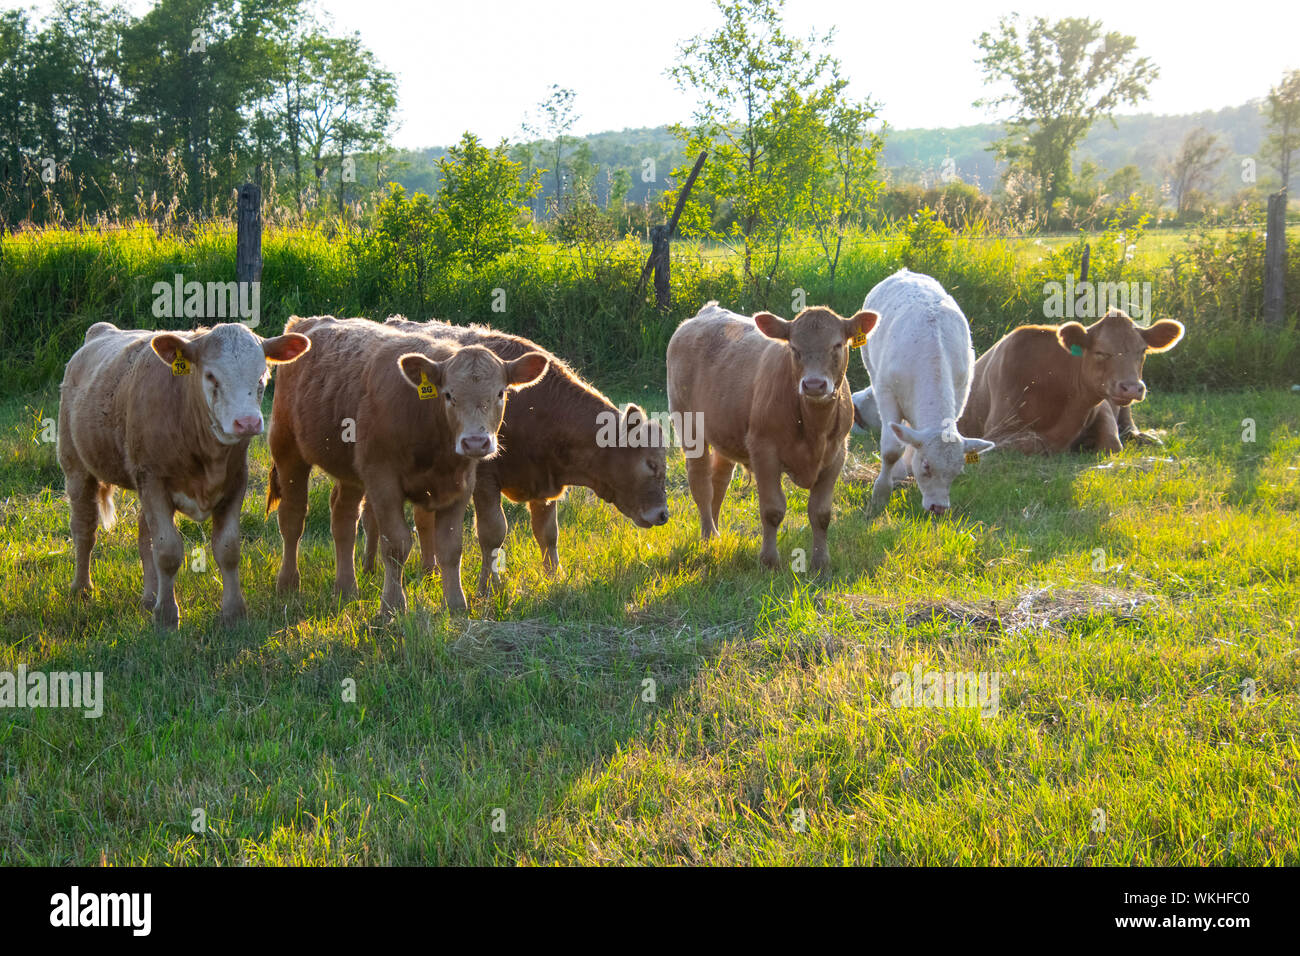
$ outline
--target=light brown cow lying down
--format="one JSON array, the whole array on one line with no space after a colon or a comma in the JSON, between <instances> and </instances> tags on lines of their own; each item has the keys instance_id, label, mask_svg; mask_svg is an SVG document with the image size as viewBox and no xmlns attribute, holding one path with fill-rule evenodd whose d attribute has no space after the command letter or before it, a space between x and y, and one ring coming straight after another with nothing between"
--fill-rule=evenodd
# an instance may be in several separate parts
<instances>
[{"instance_id":1,"label":"light brown cow lying down","mask_svg":"<svg viewBox=\"0 0 1300 956\"><path fill-rule=\"evenodd\" d=\"M688 484L699 511L703 539L716 533L723 499L737 462L751 468L759 497L763 539L760 561L771 569L780 565L776 542L786 503L780 482L787 473L798 486L809 489L808 513L814 536L810 567L818 572L829 568L826 534L831 516L833 487L845 460L847 438L854 416L846 375L850 341L871 333L878 313L863 310L847 320L825 308L807 308L789 323L766 311L750 318L727 311L712 302L676 330L668 346L668 400L672 413L702 413L703 455L687 459Z\"/></svg>"},{"instance_id":2,"label":"light brown cow lying down","mask_svg":"<svg viewBox=\"0 0 1300 956\"><path fill-rule=\"evenodd\" d=\"M338 319L328 317L292 318L286 327L309 337L313 347L307 360L294 366L276 385L269 442L274 462L268 487L268 512L277 506L285 553L277 584L281 591L298 589L298 547L307 507L308 477L314 464L335 478L331 498L331 527L336 553L336 590L346 598L357 594L353 551L362 496L369 500L378 524L386 573L380 608L386 613L407 609L401 574L413 543L402 506L408 500L436 515L434 542L446 605L458 613L467 607L460 580L463 520L473 487L477 462L495 456L507 392L531 384L546 371L547 357L529 352L507 363L483 347L465 347L431 335L402 332L365 319Z\"/></svg>"},{"instance_id":3,"label":"light brown cow lying down","mask_svg":"<svg viewBox=\"0 0 1300 956\"><path fill-rule=\"evenodd\" d=\"M1130 437L1145 438L1132 427L1129 406L1144 399L1147 389L1141 378L1146 353L1171 350L1185 334L1183 325L1167 318L1142 329L1123 311L1115 309L1087 328L1074 321L1058 326L1021 326L1007 334L977 361L969 400L957 428L962 435L997 441L999 448L1012 447L1027 452L1058 453L1070 450L1121 450L1121 423Z\"/></svg>"},{"instance_id":4,"label":"light brown cow lying down","mask_svg":"<svg viewBox=\"0 0 1300 956\"><path fill-rule=\"evenodd\" d=\"M291 333L265 341L241 324L220 324L209 330L169 333L121 330L103 321L88 329L83 345L69 361L61 387L57 455L66 480L76 558L73 596L86 598L91 591L90 560L98 524L110 529L114 523L113 486L135 489L139 497L138 541L144 579L142 603L159 626L174 627L180 622L173 581L184 557L184 543L173 522L176 509L197 521L213 518L212 548L223 579L222 620L229 622L244 616L247 607L239 585L239 513L246 486L248 441L264 429L260 406L270 364L292 362L311 346L305 337Z\"/></svg>"},{"instance_id":5,"label":"light brown cow lying down","mask_svg":"<svg viewBox=\"0 0 1300 956\"><path fill-rule=\"evenodd\" d=\"M403 331L426 332L455 339L463 345L484 345L503 359L514 359L531 350L548 356L548 370L519 400L508 403L500 433L502 454L479 465L473 493L476 529L482 556L479 593L501 583L493 561L508 532L501 496L528 503L533 531L548 575L559 570L557 504L569 484L589 487L601 498L612 503L641 529L664 524L668 521L666 494L666 443L658 424L633 405L622 414L628 447L601 447L601 416L619 418L618 408L561 361L527 339L478 325L457 326L439 322L416 323L394 315L384 324ZM426 573L435 567L432 516L417 510L414 517ZM361 514L366 536L363 569L372 570L378 537L368 503Z\"/></svg>"}]
</instances>

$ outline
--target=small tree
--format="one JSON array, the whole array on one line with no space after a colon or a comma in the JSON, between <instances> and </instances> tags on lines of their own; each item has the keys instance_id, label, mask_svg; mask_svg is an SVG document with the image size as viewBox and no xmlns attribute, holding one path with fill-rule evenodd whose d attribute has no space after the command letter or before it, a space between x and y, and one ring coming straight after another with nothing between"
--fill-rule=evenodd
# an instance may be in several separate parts
<instances>
[{"instance_id":1,"label":"small tree","mask_svg":"<svg viewBox=\"0 0 1300 956\"><path fill-rule=\"evenodd\" d=\"M476 136L466 131L458 145L450 148L447 157L439 161L442 188L436 200L436 240L440 256L445 260L463 263L474 270L497 258L521 237L520 221L528 214L530 201L540 186L537 172L523 179L521 164L511 159L504 141L493 150L483 146Z\"/></svg>"},{"instance_id":2,"label":"small tree","mask_svg":"<svg viewBox=\"0 0 1300 956\"><path fill-rule=\"evenodd\" d=\"M548 95L537 106L538 116L527 118L522 125L523 131L528 135L544 141L541 152L545 161L550 163L548 171L553 175L555 188L555 207L558 213L564 196L565 166L565 151L577 145L577 140L569 133L581 115L576 112L575 104L576 94L574 90L553 84Z\"/></svg>"},{"instance_id":3,"label":"small tree","mask_svg":"<svg viewBox=\"0 0 1300 956\"><path fill-rule=\"evenodd\" d=\"M866 209L874 200L881 186L876 176L878 156L883 144L881 137L868 129L868 125L877 116L875 105L865 101L861 103L841 103L832 107L826 126L828 148L824 151L822 168L814 180L812 191L812 215L814 230L828 265L830 289L833 293L838 263L841 256L845 234L850 227L861 224Z\"/></svg>"},{"instance_id":4,"label":"small tree","mask_svg":"<svg viewBox=\"0 0 1300 956\"><path fill-rule=\"evenodd\" d=\"M1184 139L1177 154L1169 166L1171 190L1175 198L1177 216L1181 218L1191 211L1198 197L1208 184L1216 168L1229 155L1229 150L1218 143L1218 137L1202 127L1190 131Z\"/></svg>"},{"instance_id":5,"label":"small tree","mask_svg":"<svg viewBox=\"0 0 1300 956\"><path fill-rule=\"evenodd\" d=\"M1300 146L1300 70L1292 70L1287 73L1280 84L1272 89L1267 99L1265 108L1270 132L1265 144L1265 152L1281 176L1283 189L1289 187L1293 155Z\"/></svg>"},{"instance_id":6,"label":"small tree","mask_svg":"<svg viewBox=\"0 0 1300 956\"><path fill-rule=\"evenodd\" d=\"M998 96L977 100L974 105L990 108L1010 105L1013 109L1004 137L989 147L1014 170L1025 169L1037 188L1039 216L1046 222L1055 200L1068 187L1073 150L1098 118L1109 117L1116 107L1143 100L1159 69L1146 57L1136 57L1136 39L1116 32L1102 33L1102 23L1085 18L1066 18L1053 22L1037 16L1023 26L1016 15L1000 19L997 33L985 32L975 41L984 55L979 59L987 84L1010 84L1010 90Z\"/></svg>"}]
</instances>

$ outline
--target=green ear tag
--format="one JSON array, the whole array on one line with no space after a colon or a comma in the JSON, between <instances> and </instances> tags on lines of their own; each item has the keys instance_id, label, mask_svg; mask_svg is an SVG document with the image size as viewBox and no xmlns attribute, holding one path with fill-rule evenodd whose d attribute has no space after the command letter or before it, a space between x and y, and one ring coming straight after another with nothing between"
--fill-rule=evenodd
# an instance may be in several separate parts
<instances>
[{"instance_id":1,"label":"green ear tag","mask_svg":"<svg viewBox=\"0 0 1300 956\"><path fill-rule=\"evenodd\" d=\"M426 371L421 370L421 381L418 387L418 393L421 400L433 399L437 394L436 386L428 380Z\"/></svg>"},{"instance_id":2,"label":"green ear tag","mask_svg":"<svg viewBox=\"0 0 1300 956\"><path fill-rule=\"evenodd\" d=\"M979 452L969 451L965 453L964 459L966 464L974 464L979 462Z\"/></svg>"},{"instance_id":3,"label":"green ear tag","mask_svg":"<svg viewBox=\"0 0 1300 956\"><path fill-rule=\"evenodd\" d=\"M186 375L191 373L191 366L187 359L178 352L171 365L172 375Z\"/></svg>"},{"instance_id":4,"label":"green ear tag","mask_svg":"<svg viewBox=\"0 0 1300 956\"><path fill-rule=\"evenodd\" d=\"M1070 353L1074 356L1078 357L1082 356L1083 352L1082 347L1076 344L1070 346Z\"/></svg>"}]
</instances>

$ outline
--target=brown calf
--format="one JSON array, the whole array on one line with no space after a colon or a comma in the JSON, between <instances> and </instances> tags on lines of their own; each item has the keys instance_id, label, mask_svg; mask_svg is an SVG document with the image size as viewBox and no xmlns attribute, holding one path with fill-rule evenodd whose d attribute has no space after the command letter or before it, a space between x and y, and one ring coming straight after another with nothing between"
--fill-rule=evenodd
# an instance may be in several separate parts
<instances>
[{"instance_id":1,"label":"brown calf","mask_svg":"<svg viewBox=\"0 0 1300 956\"><path fill-rule=\"evenodd\" d=\"M173 522L177 509L199 522L212 517L212 548L223 581L222 620L230 623L247 613L239 581L239 514L246 486L248 441L264 429L260 405L271 364L292 362L311 346L302 335L290 334L264 340L239 323L186 332L126 331L103 321L90 326L82 346L69 361L61 387L57 453L69 497L76 562L73 597L88 597L91 590L90 561L98 524L111 529L115 516L112 498L114 485L135 490L139 496L138 543L143 572L142 604L160 627L177 627L180 618L173 585L184 556L184 543Z\"/></svg>"},{"instance_id":2,"label":"brown calf","mask_svg":"<svg viewBox=\"0 0 1300 956\"><path fill-rule=\"evenodd\" d=\"M1011 447L1027 452L1058 453L1070 450L1121 450L1123 437L1146 438L1133 427L1129 405L1143 400L1147 389L1141 377L1146 353L1168 351L1181 340L1185 330L1179 321L1164 319L1147 328L1138 327L1122 310L1113 310L1088 328L1074 321L1058 326L1022 326L1008 333L976 362L970 396L957 428L962 435L995 440L1000 448Z\"/></svg>"},{"instance_id":3,"label":"brown calf","mask_svg":"<svg viewBox=\"0 0 1300 956\"><path fill-rule=\"evenodd\" d=\"M547 357L531 351L507 363L482 347L466 347L432 335L404 332L364 319L292 318L286 328L306 335L312 342L311 357L277 382L269 440L273 461L268 488L268 512L278 506L285 553L277 584L280 590L296 590L299 584L297 553L307 507L308 478L313 464L332 476L331 528L336 554L336 591L349 598L357 593L353 553L358 517L363 495L373 508L383 548L385 576L380 608L386 614L407 609L400 574L413 544L402 506L408 500L433 515L433 548L442 571L443 594L450 610L467 609L459 573L464 512L472 491L477 463L495 456L507 392L534 382L546 370Z\"/></svg>"},{"instance_id":4,"label":"brown calf","mask_svg":"<svg viewBox=\"0 0 1300 956\"><path fill-rule=\"evenodd\" d=\"M601 447L598 438L603 417L621 415L615 405L574 373L563 361L526 339L478 325L458 326L437 322L417 323L395 315L384 324L403 331L429 333L467 345L484 345L505 361L532 352L547 355L548 369L520 400L508 403L500 432L501 454L478 467L473 495L477 535L481 550L480 593L501 583L496 559L508 530L500 496L528 504L533 534L541 550L545 569L551 575L559 569L557 505L568 485L586 486L616 507L639 528L666 524L666 441L658 426L634 405L623 413L627 447ZM415 522L421 545L422 563L427 573L435 566L431 516L415 511ZM379 540L373 514L367 503L361 516L367 539L362 567L370 572Z\"/></svg>"},{"instance_id":5,"label":"brown calf","mask_svg":"<svg viewBox=\"0 0 1300 956\"><path fill-rule=\"evenodd\" d=\"M809 489L808 515L813 531L812 570L822 571L829 567L826 533L831 515L833 488L844 461L854 410L845 376L851 340L858 344L873 330L879 315L865 310L846 320L827 308L807 308L790 322L764 311L750 319L709 303L698 315L682 323L671 338L667 351L669 408L674 413L702 415L703 454L686 460L690 490L699 510L703 539L716 533L722 502L737 462L750 467L758 490L763 539L760 562L771 569L779 566L776 537L786 509L781 477L787 473L798 486Z\"/></svg>"}]
</instances>

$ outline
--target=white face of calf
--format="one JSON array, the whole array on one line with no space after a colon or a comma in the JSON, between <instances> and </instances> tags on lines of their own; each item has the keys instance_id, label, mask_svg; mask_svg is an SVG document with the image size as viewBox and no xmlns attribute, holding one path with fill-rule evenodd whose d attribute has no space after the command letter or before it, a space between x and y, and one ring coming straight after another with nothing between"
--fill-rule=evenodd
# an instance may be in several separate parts
<instances>
[{"instance_id":1,"label":"white face of calf","mask_svg":"<svg viewBox=\"0 0 1300 956\"><path fill-rule=\"evenodd\" d=\"M192 337L165 332L153 337L151 344L156 355L173 369L173 373L193 376L186 381L197 382L206 405L213 434L224 444L233 444L260 433L264 426L260 403L270 374L269 365L291 362L310 349L310 339L296 332L264 340L241 323L219 324Z\"/></svg>"},{"instance_id":2,"label":"white face of calf","mask_svg":"<svg viewBox=\"0 0 1300 956\"><path fill-rule=\"evenodd\" d=\"M418 352L405 353L397 360L400 370L408 384L417 389L432 390L428 400L441 402L454 439L454 453L468 458L485 459L495 456L499 449L497 434L503 419L507 392L534 384L547 371L548 359L541 353L529 352L512 361L504 361L487 348L480 346L467 346L456 351L447 359L436 361Z\"/></svg>"},{"instance_id":3,"label":"white face of calf","mask_svg":"<svg viewBox=\"0 0 1300 956\"><path fill-rule=\"evenodd\" d=\"M982 439L961 437L954 423L918 431L902 423L893 422L889 424L895 436L913 449L910 467L923 496L922 507L931 514L940 515L950 508L950 487L955 478L963 472L967 454L978 455L993 450L995 443Z\"/></svg>"}]
</instances>

